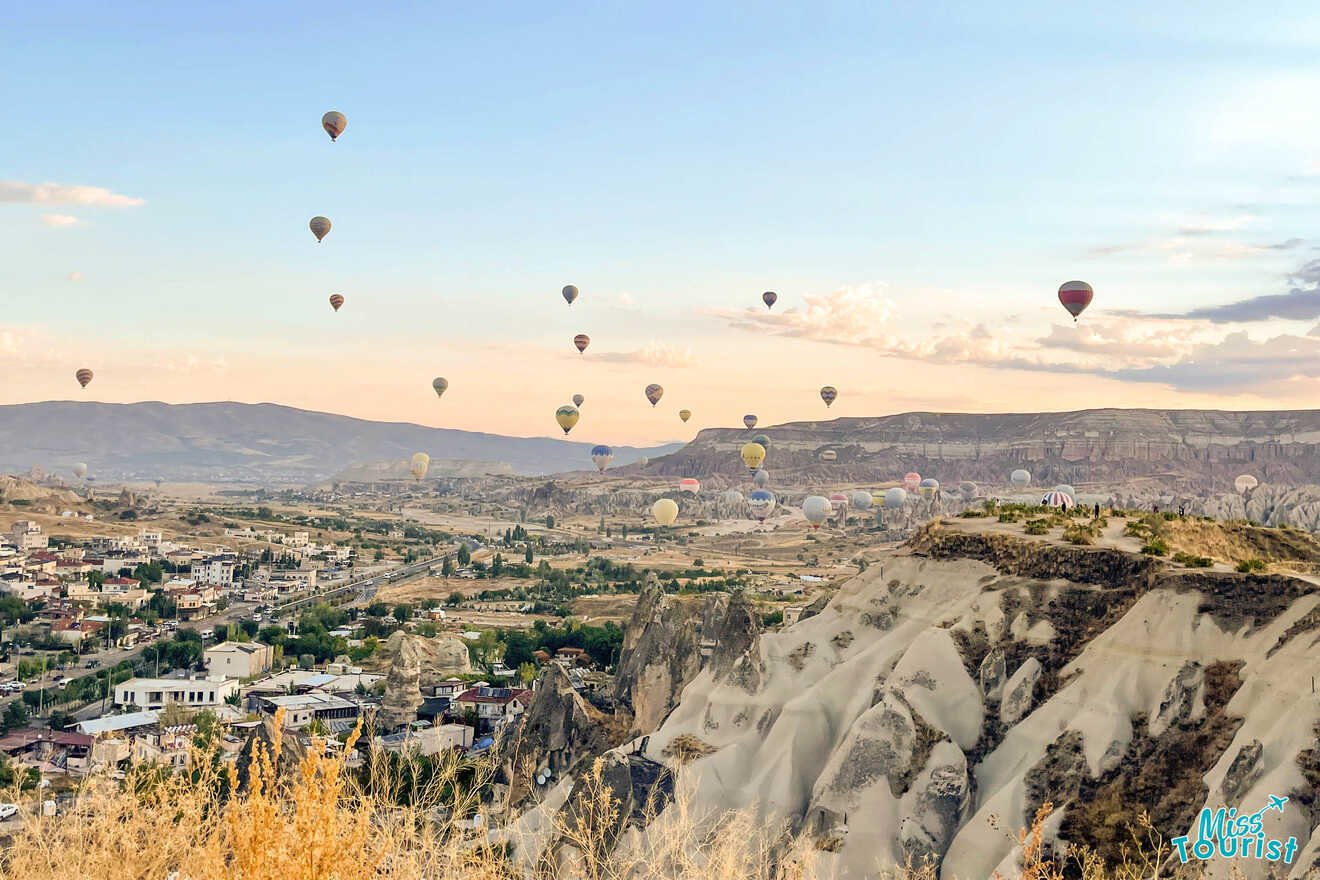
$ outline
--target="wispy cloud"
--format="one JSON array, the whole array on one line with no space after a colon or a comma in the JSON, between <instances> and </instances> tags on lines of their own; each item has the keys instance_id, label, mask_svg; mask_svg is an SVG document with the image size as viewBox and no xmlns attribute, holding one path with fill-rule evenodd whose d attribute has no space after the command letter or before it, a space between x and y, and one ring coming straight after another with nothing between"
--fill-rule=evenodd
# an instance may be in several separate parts
<instances>
[{"instance_id":1,"label":"wispy cloud","mask_svg":"<svg viewBox=\"0 0 1320 880\"><path fill-rule=\"evenodd\" d=\"M64 214L42 214L40 217L40 222L47 227L57 229L69 228L76 225L81 221L75 216Z\"/></svg>"},{"instance_id":2,"label":"wispy cloud","mask_svg":"<svg viewBox=\"0 0 1320 880\"><path fill-rule=\"evenodd\" d=\"M752 308L736 311L728 310L716 311L717 315L724 318L735 328L782 336L797 337L844 345L865 345L882 335L882 328L894 313L894 303L885 295L886 285L873 283L845 286L825 295L808 295L804 297L805 308L794 307L778 313Z\"/></svg>"},{"instance_id":3,"label":"wispy cloud","mask_svg":"<svg viewBox=\"0 0 1320 880\"><path fill-rule=\"evenodd\" d=\"M78 271L73 271L68 274L68 280L76 282L82 279L82 273Z\"/></svg>"},{"instance_id":4,"label":"wispy cloud","mask_svg":"<svg viewBox=\"0 0 1320 880\"><path fill-rule=\"evenodd\" d=\"M67 185L55 183L31 183L19 181L0 181L0 203L40 204L45 205L79 205L103 207L130 207L144 205L143 199L115 193L105 188L92 186Z\"/></svg>"},{"instance_id":5,"label":"wispy cloud","mask_svg":"<svg viewBox=\"0 0 1320 880\"><path fill-rule=\"evenodd\" d=\"M1155 318L1204 320L1214 323L1242 323L1274 319L1287 320L1312 320L1320 318L1320 260L1312 260L1295 269L1289 276L1290 289L1285 293L1263 295L1221 305L1195 309L1182 313L1148 315Z\"/></svg>"},{"instance_id":6,"label":"wispy cloud","mask_svg":"<svg viewBox=\"0 0 1320 880\"><path fill-rule=\"evenodd\" d=\"M595 356L595 359L611 363L634 363L657 367L681 368L695 366L697 361L689 347L680 350L661 342L652 340L642 349L629 352L605 352Z\"/></svg>"}]
</instances>

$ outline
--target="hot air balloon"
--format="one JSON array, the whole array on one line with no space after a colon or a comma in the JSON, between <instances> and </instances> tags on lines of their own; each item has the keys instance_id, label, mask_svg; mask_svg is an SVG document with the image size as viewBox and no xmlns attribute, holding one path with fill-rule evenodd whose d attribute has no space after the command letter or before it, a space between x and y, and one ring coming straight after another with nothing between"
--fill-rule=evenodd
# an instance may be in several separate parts
<instances>
[{"instance_id":1,"label":"hot air balloon","mask_svg":"<svg viewBox=\"0 0 1320 880\"><path fill-rule=\"evenodd\" d=\"M724 504L731 507L735 507L741 504L744 499L740 491L734 489L730 489L721 494L721 500Z\"/></svg>"},{"instance_id":2,"label":"hot air balloon","mask_svg":"<svg viewBox=\"0 0 1320 880\"><path fill-rule=\"evenodd\" d=\"M413 479L420 482L425 476L429 467L430 458L428 454L420 452L411 457L410 469Z\"/></svg>"},{"instance_id":3,"label":"hot air balloon","mask_svg":"<svg viewBox=\"0 0 1320 880\"><path fill-rule=\"evenodd\" d=\"M873 505L878 506L883 506L885 502L885 492L878 490L872 490L871 495Z\"/></svg>"},{"instance_id":4,"label":"hot air balloon","mask_svg":"<svg viewBox=\"0 0 1320 880\"><path fill-rule=\"evenodd\" d=\"M917 490L921 483L921 478L919 474L915 472L909 472L903 477L904 487L907 492L911 493Z\"/></svg>"},{"instance_id":5,"label":"hot air balloon","mask_svg":"<svg viewBox=\"0 0 1320 880\"><path fill-rule=\"evenodd\" d=\"M449 385L448 381L442 377L437 377L433 379L432 387L438 397L441 397L447 389Z\"/></svg>"},{"instance_id":6,"label":"hot air balloon","mask_svg":"<svg viewBox=\"0 0 1320 880\"><path fill-rule=\"evenodd\" d=\"M1066 282L1058 288L1058 297L1060 302L1076 321L1078 316L1088 307L1093 298L1093 288L1086 282L1074 280Z\"/></svg>"},{"instance_id":7,"label":"hot air balloon","mask_svg":"<svg viewBox=\"0 0 1320 880\"><path fill-rule=\"evenodd\" d=\"M691 415L691 411L687 409L681 409L678 414L681 421L685 423L690 419Z\"/></svg>"},{"instance_id":8,"label":"hot air balloon","mask_svg":"<svg viewBox=\"0 0 1320 880\"><path fill-rule=\"evenodd\" d=\"M750 471L754 473L759 469L766 457L766 449L759 444L752 442L743 445L740 451L741 458Z\"/></svg>"},{"instance_id":9,"label":"hot air balloon","mask_svg":"<svg viewBox=\"0 0 1320 880\"><path fill-rule=\"evenodd\" d=\"M757 420L757 416L753 414L748 414L743 417L744 426L749 430L755 427Z\"/></svg>"},{"instance_id":10,"label":"hot air balloon","mask_svg":"<svg viewBox=\"0 0 1320 880\"><path fill-rule=\"evenodd\" d=\"M597 467L600 473L604 473L613 458L613 452L610 446L603 445L596 445L591 450L590 455L593 462Z\"/></svg>"},{"instance_id":11,"label":"hot air balloon","mask_svg":"<svg viewBox=\"0 0 1320 880\"><path fill-rule=\"evenodd\" d=\"M343 113L336 111L329 111L322 116L322 125L324 129L334 142L340 134L342 134L346 127L346 118Z\"/></svg>"},{"instance_id":12,"label":"hot air balloon","mask_svg":"<svg viewBox=\"0 0 1320 880\"><path fill-rule=\"evenodd\" d=\"M664 392L661 386L653 383L646 386L644 390L645 396L654 407L662 397Z\"/></svg>"},{"instance_id":13,"label":"hot air balloon","mask_svg":"<svg viewBox=\"0 0 1320 880\"><path fill-rule=\"evenodd\" d=\"M344 297L339 294L333 294L329 297L329 301L334 311L337 312L344 303Z\"/></svg>"},{"instance_id":14,"label":"hot air balloon","mask_svg":"<svg viewBox=\"0 0 1320 880\"><path fill-rule=\"evenodd\" d=\"M833 462L837 460L837 452L832 449L826 449L820 453L820 460L827 462Z\"/></svg>"},{"instance_id":15,"label":"hot air balloon","mask_svg":"<svg viewBox=\"0 0 1320 880\"><path fill-rule=\"evenodd\" d=\"M753 485L759 488L763 488L769 484L770 478L769 472L763 469L758 469L753 478Z\"/></svg>"},{"instance_id":16,"label":"hot air balloon","mask_svg":"<svg viewBox=\"0 0 1320 880\"><path fill-rule=\"evenodd\" d=\"M978 488L974 482L968 481L961 481L958 486L959 493L963 501L968 502L972 501L977 496Z\"/></svg>"},{"instance_id":17,"label":"hot air balloon","mask_svg":"<svg viewBox=\"0 0 1320 880\"><path fill-rule=\"evenodd\" d=\"M853 507L860 511L870 509L873 503L873 497L870 492L863 490L856 490L850 497L850 501Z\"/></svg>"},{"instance_id":18,"label":"hot air balloon","mask_svg":"<svg viewBox=\"0 0 1320 880\"><path fill-rule=\"evenodd\" d=\"M837 513L842 513L847 509L849 498L843 493L833 493L829 498L832 510Z\"/></svg>"},{"instance_id":19,"label":"hot air balloon","mask_svg":"<svg viewBox=\"0 0 1320 880\"><path fill-rule=\"evenodd\" d=\"M568 434L572 428L578 421L580 417L579 411L573 406L566 405L560 407L556 410L555 417L556 421L563 430L565 434Z\"/></svg>"},{"instance_id":20,"label":"hot air balloon","mask_svg":"<svg viewBox=\"0 0 1320 880\"><path fill-rule=\"evenodd\" d=\"M582 394L578 393L573 395L572 399L574 406L580 407L583 403L585 399Z\"/></svg>"},{"instance_id":21,"label":"hot air balloon","mask_svg":"<svg viewBox=\"0 0 1320 880\"><path fill-rule=\"evenodd\" d=\"M826 520L832 511L831 503L827 498L820 496L809 496L803 501L802 510L806 519L816 530Z\"/></svg>"},{"instance_id":22,"label":"hot air balloon","mask_svg":"<svg viewBox=\"0 0 1320 880\"><path fill-rule=\"evenodd\" d=\"M920 481L918 488L919 492L923 498L932 499L938 495L940 486L939 482L932 478L927 478Z\"/></svg>"},{"instance_id":23,"label":"hot air balloon","mask_svg":"<svg viewBox=\"0 0 1320 880\"><path fill-rule=\"evenodd\" d=\"M1031 476L1030 472L1024 469L1015 469L1010 476L1010 481L1013 486L1018 489L1026 488L1031 483Z\"/></svg>"},{"instance_id":24,"label":"hot air balloon","mask_svg":"<svg viewBox=\"0 0 1320 880\"><path fill-rule=\"evenodd\" d=\"M751 492L747 497L749 509L753 517L759 521L764 521L773 510L776 502L773 493L763 489L758 489Z\"/></svg>"},{"instance_id":25,"label":"hot air balloon","mask_svg":"<svg viewBox=\"0 0 1320 880\"><path fill-rule=\"evenodd\" d=\"M669 526L674 523L678 515L679 509L677 502L671 499L663 498L656 501L652 507L652 516L660 526Z\"/></svg>"},{"instance_id":26,"label":"hot air balloon","mask_svg":"<svg viewBox=\"0 0 1320 880\"><path fill-rule=\"evenodd\" d=\"M73 473L80 479L86 476L89 467L84 463L79 462L73 468Z\"/></svg>"},{"instance_id":27,"label":"hot air balloon","mask_svg":"<svg viewBox=\"0 0 1320 880\"><path fill-rule=\"evenodd\" d=\"M679 486L680 490L692 494L698 494L700 487L699 481L693 478L685 478L680 481Z\"/></svg>"},{"instance_id":28,"label":"hot air balloon","mask_svg":"<svg viewBox=\"0 0 1320 880\"><path fill-rule=\"evenodd\" d=\"M1065 508L1074 506L1073 497L1065 493L1054 490L1046 493L1042 498L1041 504L1045 506L1054 507Z\"/></svg>"},{"instance_id":29,"label":"hot air balloon","mask_svg":"<svg viewBox=\"0 0 1320 880\"><path fill-rule=\"evenodd\" d=\"M637 459L637 464L641 467L646 467L649 463L649 458L646 456L642 456Z\"/></svg>"},{"instance_id":30,"label":"hot air balloon","mask_svg":"<svg viewBox=\"0 0 1320 880\"><path fill-rule=\"evenodd\" d=\"M573 342L580 353L584 352L590 342L589 336L585 334L577 334L574 338Z\"/></svg>"},{"instance_id":31,"label":"hot air balloon","mask_svg":"<svg viewBox=\"0 0 1320 880\"><path fill-rule=\"evenodd\" d=\"M770 440L767 434L759 433L752 437L752 442L760 444L763 447L768 451L770 447Z\"/></svg>"},{"instance_id":32,"label":"hot air balloon","mask_svg":"<svg viewBox=\"0 0 1320 880\"><path fill-rule=\"evenodd\" d=\"M84 388L92 381L93 373L90 369L84 368L79 368L75 374L76 378L80 385Z\"/></svg>"},{"instance_id":33,"label":"hot air balloon","mask_svg":"<svg viewBox=\"0 0 1320 880\"><path fill-rule=\"evenodd\" d=\"M1256 477L1244 474L1237 477L1234 482L1234 486L1237 492L1244 494L1260 485Z\"/></svg>"},{"instance_id":34,"label":"hot air balloon","mask_svg":"<svg viewBox=\"0 0 1320 880\"><path fill-rule=\"evenodd\" d=\"M1075 498L1077 493L1075 489L1071 485L1065 484L1059 484L1054 487L1052 491L1061 493L1067 495L1071 498Z\"/></svg>"},{"instance_id":35,"label":"hot air balloon","mask_svg":"<svg viewBox=\"0 0 1320 880\"><path fill-rule=\"evenodd\" d=\"M771 291L767 291L762 294L763 301L769 310L777 301L777 294Z\"/></svg>"},{"instance_id":36,"label":"hot air balloon","mask_svg":"<svg viewBox=\"0 0 1320 880\"><path fill-rule=\"evenodd\" d=\"M565 286L562 290L562 294L567 303L570 305L575 301L579 294L578 288L572 284Z\"/></svg>"},{"instance_id":37,"label":"hot air balloon","mask_svg":"<svg viewBox=\"0 0 1320 880\"><path fill-rule=\"evenodd\" d=\"M319 243L327 235L331 228L331 223L328 218L321 216L315 216L309 222L309 227Z\"/></svg>"},{"instance_id":38,"label":"hot air balloon","mask_svg":"<svg viewBox=\"0 0 1320 880\"><path fill-rule=\"evenodd\" d=\"M827 386L820 388L820 395L825 404L829 407L837 397L837 390L832 386Z\"/></svg>"},{"instance_id":39,"label":"hot air balloon","mask_svg":"<svg viewBox=\"0 0 1320 880\"><path fill-rule=\"evenodd\" d=\"M884 507L887 509L899 509L903 507L907 499L907 494L906 490L900 487L896 487L886 490L884 497Z\"/></svg>"}]
</instances>

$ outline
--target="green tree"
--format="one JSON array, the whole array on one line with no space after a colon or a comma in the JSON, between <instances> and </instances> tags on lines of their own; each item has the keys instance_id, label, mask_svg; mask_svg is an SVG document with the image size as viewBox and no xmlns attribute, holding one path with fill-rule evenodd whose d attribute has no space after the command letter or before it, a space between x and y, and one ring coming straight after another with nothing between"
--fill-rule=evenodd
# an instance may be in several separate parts
<instances>
[{"instance_id":1,"label":"green tree","mask_svg":"<svg viewBox=\"0 0 1320 880\"><path fill-rule=\"evenodd\" d=\"M545 527L548 529L553 529L555 526L555 521L553 515L547 514L544 520Z\"/></svg>"},{"instance_id":2,"label":"green tree","mask_svg":"<svg viewBox=\"0 0 1320 880\"><path fill-rule=\"evenodd\" d=\"M524 562L529 565L534 561L532 548L529 543L525 550L524 557Z\"/></svg>"},{"instance_id":3,"label":"green tree","mask_svg":"<svg viewBox=\"0 0 1320 880\"><path fill-rule=\"evenodd\" d=\"M77 721L75 716L68 712L63 710L56 709L51 712L48 719L48 723L51 729L56 730L63 730Z\"/></svg>"},{"instance_id":4,"label":"green tree","mask_svg":"<svg viewBox=\"0 0 1320 880\"><path fill-rule=\"evenodd\" d=\"M471 560L470 552L465 542L459 546L457 553L457 561L460 566L468 566Z\"/></svg>"},{"instance_id":5,"label":"green tree","mask_svg":"<svg viewBox=\"0 0 1320 880\"><path fill-rule=\"evenodd\" d=\"M28 712L22 700L16 700L9 703L0 717L0 727L6 732L25 726L28 721Z\"/></svg>"},{"instance_id":6,"label":"green tree","mask_svg":"<svg viewBox=\"0 0 1320 880\"><path fill-rule=\"evenodd\" d=\"M412 615L412 607L406 603L400 603L393 608L393 615L398 622L402 623L411 619Z\"/></svg>"},{"instance_id":7,"label":"green tree","mask_svg":"<svg viewBox=\"0 0 1320 880\"><path fill-rule=\"evenodd\" d=\"M499 577L503 569L503 559L501 554L497 552L493 556L490 570L492 577Z\"/></svg>"},{"instance_id":8,"label":"green tree","mask_svg":"<svg viewBox=\"0 0 1320 880\"><path fill-rule=\"evenodd\" d=\"M377 549L374 554L374 562L381 562L384 558L384 553L383 549Z\"/></svg>"},{"instance_id":9,"label":"green tree","mask_svg":"<svg viewBox=\"0 0 1320 880\"><path fill-rule=\"evenodd\" d=\"M452 591L448 598L446 604L452 607L460 605L464 600L463 594L459 591Z\"/></svg>"},{"instance_id":10,"label":"green tree","mask_svg":"<svg viewBox=\"0 0 1320 880\"><path fill-rule=\"evenodd\" d=\"M534 663L528 662L519 665L518 670L519 679L525 688L530 687L537 676L537 669Z\"/></svg>"},{"instance_id":11,"label":"green tree","mask_svg":"<svg viewBox=\"0 0 1320 880\"><path fill-rule=\"evenodd\" d=\"M299 655L299 665L304 669L311 669L314 667L316 659L313 653L303 653Z\"/></svg>"},{"instance_id":12,"label":"green tree","mask_svg":"<svg viewBox=\"0 0 1320 880\"><path fill-rule=\"evenodd\" d=\"M444 578L449 578L452 574L454 569L451 555L446 554L442 560L441 573Z\"/></svg>"}]
</instances>

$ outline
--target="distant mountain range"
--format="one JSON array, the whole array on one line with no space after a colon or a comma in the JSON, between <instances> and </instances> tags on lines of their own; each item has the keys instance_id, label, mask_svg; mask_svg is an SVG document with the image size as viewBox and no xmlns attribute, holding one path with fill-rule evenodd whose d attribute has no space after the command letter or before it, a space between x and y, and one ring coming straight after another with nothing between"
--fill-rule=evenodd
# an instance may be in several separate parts
<instances>
[{"instance_id":1,"label":"distant mountain range","mask_svg":"<svg viewBox=\"0 0 1320 880\"><path fill-rule=\"evenodd\" d=\"M53 401L0 407L0 471L25 472L35 465L70 479L73 465L83 461L98 480L147 480L300 484L320 481L353 467L405 460L421 450L438 462L485 462L482 472L505 470L528 476L590 468L589 443L547 438L521 438L392 422L378 422L272 404L215 403L171 404L156 402L118 404ZM681 448L680 442L652 448L614 447L616 466L628 464L643 456L660 456Z\"/></svg>"},{"instance_id":2,"label":"distant mountain range","mask_svg":"<svg viewBox=\"0 0 1320 880\"><path fill-rule=\"evenodd\" d=\"M1198 494L1232 490L1233 478L1248 473L1263 483L1294 485L1320 483L1320 410L1246 411L1109 409L1053 413L963 414L917 412L881 417L795 422L752 429L706 428L677 452L651 461L644 474L709 479L713 488L722 480L745 481L747 475L738 454L741 445L760 433L770 440L765 466L776 485L812 486L851 481L894 481L910 470L936 479L951 489L964 480L992 486L1006 484L1013 468L1028 468L1036 486L1066 483L1106 490L1135 489L1145 482L1163 492Z\"/></svg>"}]
</instances>

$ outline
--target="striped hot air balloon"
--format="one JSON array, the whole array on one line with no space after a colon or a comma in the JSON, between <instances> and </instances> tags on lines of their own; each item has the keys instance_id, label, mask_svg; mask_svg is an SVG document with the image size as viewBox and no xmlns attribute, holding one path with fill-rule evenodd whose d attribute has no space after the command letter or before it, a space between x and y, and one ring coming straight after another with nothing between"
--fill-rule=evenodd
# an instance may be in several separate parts
<instances>
[{"instance_id":1,"label":"striped hot air balloon","mask_svg":"<svg viewBox=\"0 0 1320 880\"><path fill-rule=\"evenodd\" d=\"M319 243L331 230L331 221L327 218L323 216L315 216L309 222L309 227Z\"/></svg>"},{"instance_id":2,"label":"striped hot air balloon","mask_svg":"<svg viewBox=\"0 0 1320 880\"><path fill-rule=\"evenodd\" d=\"M1065 509L1074 506L1074 502L1072 496L1062 492L1054 490L1045 493L1040 503L1045 506Z\"/></svg>"},{"instance_id":3,"label":"striped hot air balloon","mask_svg":"<svg viewBox=\"0 0 1320 880\"><path fill-rule=\"evenodd\" d=\"M1066 282L1058 288L1058 297L1060 302L1076 321L1078 316L1088 307L1092 300L1094 293L1091 285L1082 281L1074 280Z\"/></svg>"},{"instance_id":4,"label":"striped hot air balloon","mask_svg":"<svg viewBox=\"0 0 1320 880\"><path fill-rule=\"evenodd\" d=\"M743 416L743 421L746 428L750 430L750 429L754 428L757 423L757 416L753 414L748 414Z\"/></svg>"},{"instance_id":5,"label":"striped hot air balloon","mask_svg":"<svg viewBox=\"0 0 1320 880\"><path fill-rule=\"evenodd\" d=\"M84 388L93 380L93 373L90 369L84 368L79 368L75 374L76 378L80 385Z\"/></svg>"},{"instance_id":6,"label":"striped hot air balloon","mask_svg":"<svg viewBox=\"0 0 1320 880\"><path fill-rule=\"evenodd\" d=\"M555 419L566 435L569 433L574 425L578 422L580 415L579 411L574 407L569 405L565 405L558 408L555 413Z\"/></svg>"},{"instance_id":7,"label":"striped hot air balloon","mask_svg":"<svg viewBox=\"0 0 1320 880\"><path fill-rule=\"evenodd\" d=\"M613 452L612 448L606 445L596 445L591 450L590 455L593 462L601 473L604 473L612 460L613 456Z\"/></svg>"},{"instance_id":8,"label":"striped hot air balloon","mask_svg":"<svg viewBox=\"0 0 1320 880\"><path fill-rule=\"evenodd\" d=\"M916 491L920 485L922 479L919 473L913 472L909 472L903 477L904 487L908 493L912 493Z\"/></svg>"},{"instance_id":9,"label":"striped hot air balloon","mask_svg":"<svg viewBox=\"0 0 1320 880\"><path fill-rule=\"evenodd\" d=\"M837 390L832 386L826 386L820 388L820 396L828 408L833 403L837 396Z\"/></svg>"},{"instance_id":10,"label":"striped hot air balloon","mask_svg":"<svg viewBox=\"0 0 1320 880\"><path fill-rule=\"evenodd\" d=\"M333 294L329 297L329 301L334 311L337 312L344 303L344 297L339 294Z\"/></svg>"},{"instance_id":11,"label":"striped hot air balloon","mask_svg":"<svg viewBox=\"0 0 1320 880\"><path fill-rule=\"evenodd\" d=\"M767 291L762 294L763 301L769 310L771 309L777 301L777 294L772 291Z\"/></svg>"},{"instance_id":12,"label":"striped hot air balloon","mask_svg":"<svg viewBox=\"0 0 1320 880\"><path fill-rule=\"evenodd\" d=\"M652 383L646 386L644 393L651 405L655 406L663 396L664 390L660 385Z\"/></svg>"},{"instance_id":13,"label":"striped hot air balloon","mask_svg":"<svg viewBox=\"0 0 1320 880\"><path fill-rule=\"evenodd\" d=\"M590 343L589 335L584 334L577 334L574 338L573 342L579 353L583 353Z\"/></svg>"},{"instance_id":14,"label":"striped hot air balloon","mask_svg":"<svg viewBox=\"0 0 1320 880\"><path fill-rule=\"evenodd\" d=\"M847 508L849 501L848 496L843 493L834 493L828 497L833 511L837 513L843 512Z\"/></svg>"},{"instance_id":15,"label":"striped hot air balloon","mask_svg":"<svg viewBox=\"0 0 1320 880\"><path fill-rule=\"evenodd\" d=\"M938 496L940 489L940 485L938 481L933 478L927 478L920 481L918 488L919 493L923 498L932 499Z\"/></svg>"},{"instance_id":16,"label":"striped hot air balloon","mask_svg":"<svg viewBox=\"0 0 1320 880\"><path fill-rule=\"evenodd\" d=\"M837 460L837 452L832 449L826 449L820 453L820 460L827 462L833 462Z\"/></svg>"},{"instance_id":17,"label":"striped hot air balloon","mask_svg":"<svg viewBox=\"0 0 1320 880\"><path fill-rule=\"evenodd\" d=\"M680 490L694 495L698 493L700 489L700 485L699 481L693 478L685 478L680 481L679 486Z\"/></svg>"}]
</instances>

